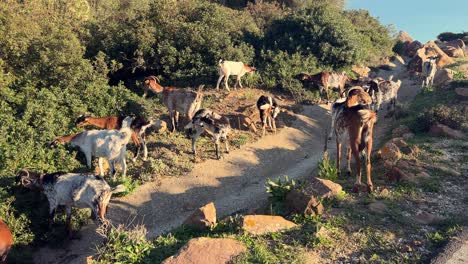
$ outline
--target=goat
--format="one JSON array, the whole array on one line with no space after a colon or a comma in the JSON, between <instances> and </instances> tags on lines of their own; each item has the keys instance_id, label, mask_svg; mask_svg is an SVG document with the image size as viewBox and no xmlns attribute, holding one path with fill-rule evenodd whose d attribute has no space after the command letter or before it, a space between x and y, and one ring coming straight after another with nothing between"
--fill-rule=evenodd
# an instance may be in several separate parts
<instances>
[{"instance_id":1,"label":"goat","mask_svg":"<svg viewBox=\"0 0 468 264\"><path fill-rule=\"evenodd\" d=\"M229 76L231 75L235 75L237 76L237 80L234 88L237 89L237 87L238 83L242 89L243 87L241 82L241 78L247 73L252 73L256 71L255 67L248 66L243 63L244 62L230 61L225 61L221 60L219 60L219 78L217 82L216 89L217 90L219 90L219 85L224 77L224 81L225 87L229 92L230 90L228 84Z\"/></svg>"},{"instance_id":2,"label":"goat","mask_svg":"<svg viewBox=\"0 0 468 264\"><path fill-rule=\"evenodd\" d=\"M301 81L304 86L315 85L319 87L319 90L322 95L325 93L328 105L329 101L329 88L335 89L339 89L340 95L344 94L346 82L349 80L345 72L339 73L333 72L323 71L313 75L310 75L305 73L301 73L295 76L295 78Z\"/></svg>"},{"instance_id":3,"label":"goat","mask_svg":"<svg viewBox=\"0 0 468 264\"><path fill-rule=\"evenodd\" d=\"M69 173L59 172L47 174L39 174L23 169L17 175L17 180L25 187L34 190L39 190L44 193L49 203L49 225L52 224L55 213L58 206L62 205L66 206L66 223L69 234L71 234L71 219L72 207L83 208L90 208L95 219L102 223L106 223L106 213L109 202L113 194L125 191L125 188L122 184L112 189L102 177L84 173Z\"/></svg>"},{"instance_id":4,"label":"goat","mask_svg":"<svg viewBox=\"0 0 468 264\"><path fill-rule=\"evenodd\" d=\"M132 122L130 126L133 131L131 139L137 148L137 151L133 159L134 162L139 155L140 151L140 146L143 145L143 160L147 160L147 148L145 138L145 133L147 128L155 123L152 121L147 121L141 117L136 117ZM119 129L122 127L121 125L124 118L123 116L110 116L98 118L99 117L92 117L88 115L80 115L76 121L77 127L92 126L105 129Z\"/></svg>"},{"instance_id":5,"label":"goat","mask_svg":"<svg viewBox=\"0 0 468 264\"><path fill-rule=\"evenodd\" d=\"M196 113L191 123L190 123L185 126L185 129L190 131L190 136L192 140L192 150L195 157L197 154L195 143L198 138L205 130L211 135L216 147L216 155L217 159L220 159L219 143L220 141L225 143L226 153L229 153L228 135L231 130L229 119L216 113L209 109L199 109Z\"/></svg>"},{"instance_id":6,"label":"goat","mask_svg":"<svg viewBox=\"0 0 468 264\"><path fill-rule=\"evenodd\" d=\"M429 57L427 61L423 62L422 69L422 76L423 78L422 87L432 86L433 84L435 74L437 70L437 57Z\"/></svg>"},{"instance_id":7,"label":"goat","mask_svg":"<svg viewBox=\"0 0 468 264\"><path fill-rule=\"evenodd\" d=\"M63 143L68 142L74 146L78 146L85 155L88 168L91 168L91 162L92 156L98 157L99 161L100 175L103 176L102 158L106 157L109 163L111 177L114 178L115 174L115 163L120 161L122 168L122 176L125 177L127 168L126 163L126 145L129 141L132 135L132 129L129 127L133 120L131 117L126 117L122 123L122 128L119 130L89 130L67 136L59 137L52 141L50 145L53 146L59 143Z\"/></svg>"},{"instance_id":8,"label":"goat","mask_svg":"<svg viewBox=\"0 0 468 264\"><path fill-rule=\"evenodd\" d=\"M371 176L371 164L370 157L372 149L373 140L373 128L378 116L374 111L364 108L373 101L368 94L360 87L353 87L348 92L345 102L334 104L335 111L334 130L336 139L337 149L337 163L338 175L340 173L341 148L344 143L348 147L347 154L347 167L348 175L352 174L350 162L352 153L356 163L356 181L352 191L358 191L361 184L361 172L360 153L366 151L367 177L367 188L368 192L373 192L373 186Z\"/></svg>"},{"instance_id":9,"label":"goat","mask_svg":"<svg viewBox=\"0 0 468 264\"><path fill-rule=\"evenodd\" d=\"M393 76L390 76L389 80L385 80L381 78L376 78L369 82L369 87L368 92L372 99L373 97L372 109L376 112L380 111L382 105L388 103L387 108L389 111L389 113L394 115L396 108L397 99L398 95L398 91L400 88L402 83L400 79L396 82L393 81Z\"/></svg>"},{"instance_id":10,"label":"goat","mask_svg":"<svg viewBox=\"0 0 468 264\"><path fill-rule=\"evenodd\" d=\"M263 135L264 137L267 124L268 122L268 126L276 133L276 122L275 120L280 111L280 108L275 99L270 96L267 96L261 95L257 101L257 107L259 111L260 115L260 119L262 123L262 137Z\"/></svg>"},{"instance_id":11,"label":"goat","mask_svg":"<svg viewBox=\"0 0 468 264\"><path fill-rule=\"evenodd\" d=\"M203 86L199 87L198 91L194 91L186 89L178 89L174 87L164 87L159 84L159 79L154 76L150 76L145 78L144 85L145 90L144 97L146 96L147 90L151 90L155 93L162 93L162 101L164 105L168 108L171 120L172 126L171 132L175 132L177 126L179 121L179 113L183 113L187 117L188 121L191 121L196 111L200 109L203 97L202 90Z\"/></svg>"},{"instance_id":12,"label":"goat","mask_svg":"<svg viewBox=\"0 0 468 264\"><path fill-rule=\"evenodd\" d=\"M14 242L12 234L10 230L6 224L0 219L0 264L6 264L6 259L11 248Z\"/></svg>"}]
</instances>

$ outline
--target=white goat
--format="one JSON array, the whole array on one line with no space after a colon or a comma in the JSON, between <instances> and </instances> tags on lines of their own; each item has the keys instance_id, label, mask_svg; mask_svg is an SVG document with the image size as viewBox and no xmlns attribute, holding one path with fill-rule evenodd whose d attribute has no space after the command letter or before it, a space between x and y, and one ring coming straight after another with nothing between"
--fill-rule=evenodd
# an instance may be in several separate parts
<instances>
[{"instance_id":1,"label":"white goat","mask_svg":"<svg viewBox=\"0 0 468 264\"><path fill-rule=\"evenodd\" d=\"M237 84L239 84L242 89L243 87L241 81L241 77L245 75L247 73L252 73L256 71L256 67L251 67L246 65L245 66L243 62L229 61L225 61L221 60L219 62L219 75L220 75L215 89L219 90L219 86L223 78L224 78L224 80L225 86L228 91L230 91L228 84L228 80L230 75L236 75L237 77L237 81L234 88L237 88Z\"/></svg>"},{"instance_id":2,"label":"white goat","mask_svg":"<svg viewBox=\"0 0 468 264\"><path fill-rule=\"evenodd\" d=\"M71 217L72 207L85 208L91 208L94 217L102 223L106 221L105 217L108 204L111 198L112 194L125 191L125 187L121 185L111 189L107 182L101 177L95 176L91 174L73 173L63 173L59 172L50 174L39 174L25 170L21 170L17 175L18 179L24 187L31 189L37 189L42 191L47 197L49 204L50 224L52 223L55 213L57 207L61 205L66 206L66 211L67 217L66 219L68 232L71 232Z\"/></svg>"},{"instance_id":3,"label":"white goat","mask_svg":"<svg viewBox=\"0 0 468 264\"><path fill-rule=\"evenodd\" d=\"M126 163L126 146L130 139L133 132L130 127L133 120L131 117L126 117L122 123L122 128L119 130L90 130L75 134L58 138L53 141L52 144L69 142L74 146L78 146L85 155L88 168L91 168L91 161L93 156L99 158L100 175L103 176L102 158L104 157L108 159L110 170L110 174L112 178L115 176L115 163L120 161L122 169L122 176L125 177L127 168Z\"/></svg>"},{"instance_id":4,"label":"white goat","mask_svg":"<svg viewBox=\"0 0 468 264\"><path fill-rule=\"evenodd\" d=\"M423 78L422 87L432 86L433 84L435 74L437 70L436 57L429 57L427 61L423 62L422 69L422 76Z\"/></svg>"},{"instance_id":5,"label":"white goat","mask_svg":"<svg viewBox=\"0 0 468 264\"><path fill-rule=\"evenodd\" d=\"M392 80L394 76L390 76L388 81L381 78L376 78L370 82L370 86L368 91L369 95L373 98L372 109L377 112L380 110L382 105L387 104L387 108L390 115L394 115L396 109L396 105L397 101L398 91L402 83L400 79L396 82Z\"/></svg>"}]
</instances>

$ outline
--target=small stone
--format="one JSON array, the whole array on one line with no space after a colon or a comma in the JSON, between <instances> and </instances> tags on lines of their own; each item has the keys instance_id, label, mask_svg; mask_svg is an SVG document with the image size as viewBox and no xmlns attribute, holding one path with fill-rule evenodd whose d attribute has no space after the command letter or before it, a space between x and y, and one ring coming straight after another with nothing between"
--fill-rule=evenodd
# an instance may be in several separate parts
<instances>
[{"instance_id":1,"label":"small stone","mask_svg":"<svg viewBox=\"0 0 468 264\"><path fill-rule=\"evenodd\" d=\"M401 249L402 252L411 252L414 250L410 247L412 246L407 245L403 245Z\"/></svg>"},{"instance_id":2,"label":"small stone","mask_svg":"<svg viewBox=\"0 0 468 264\"><path fill-rule=\"evenodd\" d=\"M458 130L453 129L447 126L442 124L437 123L433 125L432 125L430 129L429 133L434 136L440 136L447 137L455 139L463 139L465 138L465 134L462 132Z\"/></svg>"},{"instance_id":3,"label":"small stone","mask_svg":"<svg viewBox=\"0 0 468 264\"><path fill-rule=\"evenodd\" d=\"M415 134L410 132L408 133L406 133L401 136L406 140L411 139L415 137Z\"/></svg>"},{"instance_id":4,"label":"small stone","mask_svg":"<svg viewBox=\"0 0 468 264\"><path fill-rule=\"evenodd\" d=\"M390 192L387 188L383 188L380 192L380 196L384 197L388 197L390 196Z\"/></svg>"},{"instance_id":5,"label":"small stone","mask_svg":"<svg viewBox=\"0 0 468 264\"><path fill-rule=\"evenodd\" d=\"M382 214L387 210L387 206L382 202L378 201L369 204L369 208L372 212Z\"/></svg>"},{"instance_id":6,"label":"small stone","mask_svg":"<svg viewBox=\"0 0 468 264\"><path fill-rule=\"evenodd\" d=\"M421 212L414 217L414 219L417 223L427 225L433 224L439 222L443 220L443 218L439 216L426 212Z\"/></svg>"},{"instance_id":7,"label":"small stone","mask_svg":"<svg viewBox=\"0 0 468 264\"><path fill-rule=\"evenodd\" d=\"M185 220L184 225L194 227L201 230L206 229L208 229L212 227L216 224L217 219L216 218L216 209L213 202L212 202L196 210L190 217Z\"/></svg>"},{"instance_id":8,"label":"small stone","mask_svg":"<svg viewBox=\"0 0 468 264\"><path fill-rule=\"evenodd\" d=\"M392 142L387 142L381 149L381 156L384 161L396 162L398 160L402 157L400 150L396 144Z\"/></svg>"},{"instance_id":9,"label":"small stone","mask_svg":"<svg viewBox=\"0 0 468 264\"><path fill-rule=\"evenodd\" d=\"M246 232L251 234L258 235L286 230L293 228L297 226L296 224L292 222L287 220L280 216L262 215L247 215L242 218L241 228Z\"/></svg>"},{"instance_id":10,"label":"small stone","mask_svg":"<svg viewBox=\"0 0 468 264\"><path fill-rule=\"evenodd\" d=\"M405 134L407 133L411 133L410 129L406 126L405 125L401 125L396 128L392 130L392 137L396 138L397 137L401 137Z\"/></svg>"},{"instance_id":11,"label":"small stone","mask_svg":"<svg viewBox=\"0 0 468 264\"><path fill-rule=\"evenodd\" d=\"M429 178L430 176L427 172L423 171L420 172L415 175L418 177Z\"/></svg>"}]
</instances>

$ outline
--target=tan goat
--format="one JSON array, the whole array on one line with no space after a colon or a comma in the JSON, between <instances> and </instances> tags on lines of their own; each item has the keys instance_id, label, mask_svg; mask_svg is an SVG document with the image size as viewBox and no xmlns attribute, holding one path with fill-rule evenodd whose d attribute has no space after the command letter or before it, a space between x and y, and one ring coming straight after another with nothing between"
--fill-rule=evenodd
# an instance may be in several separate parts
<instances>
[{"instance_id":1,"label":"tan goat","mask_svg":"<svg viewBox=\"0 0 468 264\"><path fill-rule=\"evenodd\" d=\"M373 186L371 176L371 164L370 157L372 149L373 139L373 128L377 118L376 112L366 109L366 105L370 104L372 101L371 97L360 87L353 87L348 92L346 102L334 104L335 117L334 132L336 137L337 151L337 169L340 174L341 147L344 144L348 146L347 155L347 169L349 176L351 173L351 167L350 162L352 153L356 163L356 182L353 191L358 191L361 184L361 170L360 153L366 152L367 176L367 188L368 192L373 192Z\"/></svg>"},{"instance_id":2,"label":"tan goat","mask_svg":"<svg viewBox=\"0 0 468 264\"><path fill-rule=\"evenodd\" d=\"M179 113L186 115L187 119L191 121L195 113L200 109L203 97L201 90L203 86L199 87L198 91L194 91L187 89L180 89L173 87L164 87L159 84L159 79L154 76L150 76L145 78L144 85L145 91L143 97L146 97L148 89L156 93L162 93L162 102L168 109L171 120L172 126L171 132L175 131L178 125L179 117Z\"/></svg>"}]
</instances>

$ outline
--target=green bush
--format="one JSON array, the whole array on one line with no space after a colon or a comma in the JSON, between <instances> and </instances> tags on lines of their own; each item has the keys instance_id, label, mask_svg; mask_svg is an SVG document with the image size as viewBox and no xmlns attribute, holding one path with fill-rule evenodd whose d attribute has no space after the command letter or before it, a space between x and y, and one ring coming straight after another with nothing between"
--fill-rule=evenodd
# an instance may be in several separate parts
<instances>
[{"instance_id":1,"label":"green bush","mask_svg":"<svg viewBox=\"0 0 468 264\"><path fill-rule=\"evenodd\" d=\"M319 178L326 179L333 181L336 181L338 176L338 170L336 167L336 162L329 159L328 154L328 152L325 152L321 161L319 162L318 167L318 174Z\"/></svg>"},{"instance_id":2,"label":"green bush","mask_svg":"<svg viewBox=\"0 0 468 264\"><path fill-rule=\"evenodd\" d=\"M446 105L440 104L425 110L417 116L416 120L413 122L412 129L417 132L426 132L430 129L433 124L438 123L448 126L455 129L459 129L468 130L468 123L460 107L450 107Z\"/></svg>"},{"instance_id":3,"label":"green bush","mask_svg":"<svg viewBox=\"0 0 468 264\"><path fill-rule=\"evenodd\" d=\"M111 226L109 230L105 230L102 226L98 232L105 237L105 242L99 247L97 247L97 254L93 258L92 263L141 263L150 252L154 245L146 239L147 229L142 225L138 225L131 229L119 224L117 227Z\"/></svg>"},{"instance_id":4,"label":"green bush","mask_svg":"<svg viewBox=\"0 0 468 264\"><path fill-rule=\"evenodd\" d=\"M265 185L267 193L269 193L273 201L279 202L283 202L285 199L287 194L292 190L297 188L298 187L297 183L293 180L290 180L286 175L283 181L279 176L276 181L276 182L270 179L267 179L266 185Z\"/></svg>"}]
</instances>

